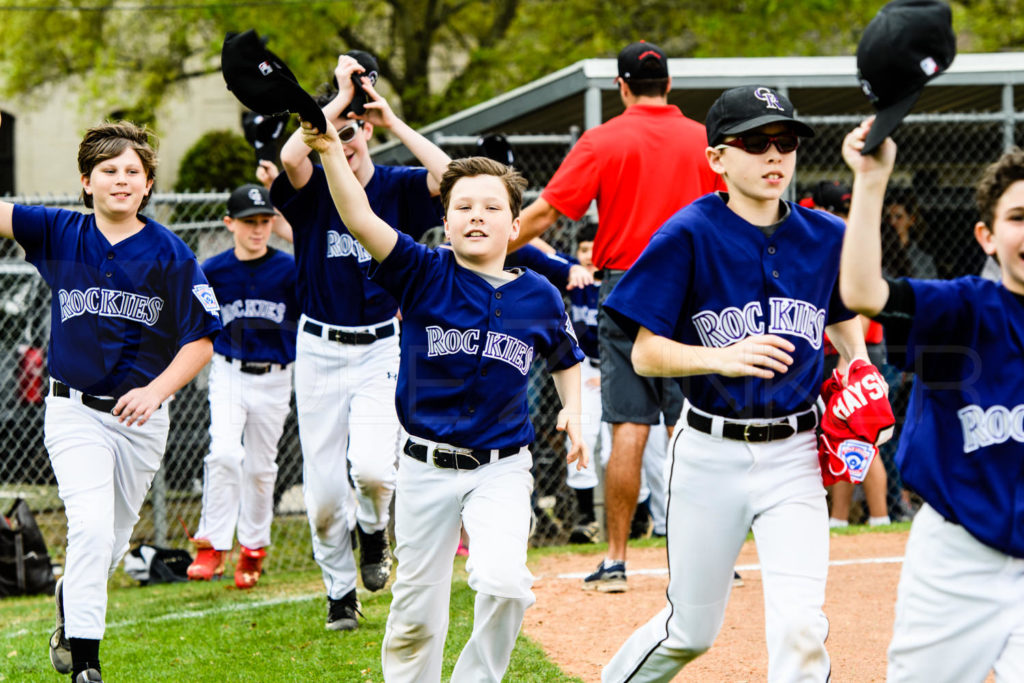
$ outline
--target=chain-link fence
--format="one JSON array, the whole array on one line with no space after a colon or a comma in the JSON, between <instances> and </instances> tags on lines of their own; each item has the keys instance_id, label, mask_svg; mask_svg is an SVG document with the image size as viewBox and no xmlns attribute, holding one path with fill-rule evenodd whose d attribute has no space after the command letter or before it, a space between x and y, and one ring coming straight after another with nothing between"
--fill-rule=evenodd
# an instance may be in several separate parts
<instances>
[{"instance_id":1,"label":"chain-link fence","mask_svg":"<svg viewBox=\"0 0 1024 683\"><path fill-rule=\"evenodd\" d=\"M900 131L900 157L885 221L887 270L893 274L948 277L981 272L986 260L970 234L975 218L971 186L984 166L997 158L1009 143L1007 121L985 114L960 113L912 117ZM15 497L25 497L36 514L57 563L62 562L66 523L42 440L46 344L49 328L49 291L33 267L23 262L17 245L4 240L0 247L0 387L0 440L0 512L5 512ZM190 530L197 526L200 508L202 463L208 447L207 373L204 369L170 404L172 423L165 460L135 531L134 540L181 547L188 546L179 518ZM538 364L531 376L530 398L537 440L534 446L537 524L532 543L539 545L565 542L576 515L574 498L565 484L564 436L553 428L559 404L552 382ZM279 447L272 562L277 568L313 567L301 489L301 453L293 404ZM202 260L231 246L221 219L225 211L226 193L156 194L147 212L181 236ZM809 119L819 134L802 145L792 199L808 196L819 180L851 180L839 154L841 139L858 118L832 116ZM531 182L526 201L535 197L557 168L579 132L570 131L563 135L509 136L517 166ZM545 236L558 250L571 253L578 224L564 221ZM449 137L436 139L453 157L479 153L475 137ZM78 207L78 197L13 197L18 203ZM892 511L900 513L900 485L891 463L891 449L886 455ZM893 382L897 411L902 417L906 384L897 374ZM1009 121L1016 141L1022 138L1021 124ZM274 243L289 251L291 245Z\"/></svg>"}]
</instances>

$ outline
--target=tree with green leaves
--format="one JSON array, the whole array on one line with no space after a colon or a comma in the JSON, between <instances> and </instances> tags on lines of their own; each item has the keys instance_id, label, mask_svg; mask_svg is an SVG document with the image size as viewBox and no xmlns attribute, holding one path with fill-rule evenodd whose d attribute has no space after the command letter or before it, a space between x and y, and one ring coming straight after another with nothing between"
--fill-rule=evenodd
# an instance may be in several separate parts
<instances>
[{"instance_id":1,"label":"tree with green leaves","mask_svg":"<svg viewBox=\"0 0 1024 683\"><path fill-rule=\"evenodd\" d=\"M660 44L671 57L722 57L853 54L862 28L884 3L877 0L630 0L359 0L152 0L20 0L0 5L2 87L7 94L27 94L46 84L73 83L81 85L81 96L93 106L149 121L162 100L190 78L219 71L219 52L226 32L255 28L296 73L304 87L313 92L329 80L337 55L353 48L376 54L391 102L412 125L421 125L461 110L587 57L614 57L623 45L641 38ZM1019 48L1024 40L1024 24L1018 0L960 0L952 3L962 50L991 51Z\"/></svg>"}]
</instances>

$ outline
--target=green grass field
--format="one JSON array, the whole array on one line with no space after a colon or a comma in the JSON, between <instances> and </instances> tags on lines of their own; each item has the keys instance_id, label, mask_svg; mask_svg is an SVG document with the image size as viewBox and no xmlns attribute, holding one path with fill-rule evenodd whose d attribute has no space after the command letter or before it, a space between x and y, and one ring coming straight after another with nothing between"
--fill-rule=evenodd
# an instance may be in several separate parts
<instances>
[{"instance_id":1,"label":"green grass field","mask_svg":"<svg viewBox=\"0 0 1024 683\"><path fill-rule=\"evenodd\" d=\"M106 633L101 650L105 676L114 681L177 681L242 682L261 681L307 683L312 681L381 682L380 648L391 598L390 591L372 594L359 590L365 620L355 632L333 632L325 630L326 602L319 572L266 573L255 591L237 591L230 579L209 583L188 583L139 587L119 570L110 586ZM0 681L66 681L49 664L47 640L53 628L54 609L52 596L6 599L0 602ZM447 679L472 628L473 593L465 582L464 560L458 557L452 590L451 617L442 678ZM561 672L535 643L520 635L506 679L519 682L580 681Z\"/></svg>"}]
</instances>

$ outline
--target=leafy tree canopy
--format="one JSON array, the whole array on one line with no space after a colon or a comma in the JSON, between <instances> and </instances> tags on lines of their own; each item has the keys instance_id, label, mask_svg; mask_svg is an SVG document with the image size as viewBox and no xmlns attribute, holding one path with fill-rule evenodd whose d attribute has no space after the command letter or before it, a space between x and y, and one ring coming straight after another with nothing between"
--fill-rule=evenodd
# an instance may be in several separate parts
<instances>
[{"instance_id":1,"label":"leafy tree canopy","mask_svg":"<svg viewBox=\"0 0 1024 683\"><path fill-rule=\"evenodd\" d=\"M116 0L14 0L0 5L0 62L6 94L30 93L41 85L75 81L82 83L82 99L92 105L144 114L155 111L164 97L189 78L219 71L219 51L226 32L254 28L269 40L269 47L286 60L310 92L329 80L337 54L357 47L376 54L394 106L415 126L460 110L587 57L613 57L622 46L641 37L659 44L673 57L721 57L853 54L862 29L883 3L877 0L540 0ZM1019 0L961 0L953 3L961 50L997 51L1024 47L1024 17Z\"/></svg>"}]
</instances>

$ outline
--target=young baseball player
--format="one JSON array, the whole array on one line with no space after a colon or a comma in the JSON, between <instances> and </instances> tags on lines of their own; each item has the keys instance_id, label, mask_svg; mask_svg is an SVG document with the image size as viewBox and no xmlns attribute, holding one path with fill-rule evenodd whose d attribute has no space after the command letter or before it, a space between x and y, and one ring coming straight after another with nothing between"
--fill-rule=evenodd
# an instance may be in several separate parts
<instances>
[{"instance_id":1,"label":"young baseball player","mask_svg":"<svg viewBox=\"0 0 1024 683\"><path fill-rule=\"evenodd\" d=\"M65 569L56 589L57 626L49 642L51 663L59 673L71 673L74 683L100 682L99 646L105 630L106 583L129 546L132 529L163 454L168 432L168 400L208 362L212 353L212 336L220 329L217 302L191 250L166 228L139 213L150 197L157 161L147 130L127 122L99 124L86 132L77 153L84 204L93 214L0 202L0 236L16 239L52 290L51 328L48 355L50 390L46 403L44 439L69 523Z\"/></svg>"},{"instance_id":2,"label":"young baseball player","mask_svg":"<svg viewBox=\"0 0 1024 683\"><path fill-rule=\"evenodd\" d=\"M828 559L828 515L815 433L818 417L814 408L823 374L822 334L826 330L845 361L866 356L861 325L838 299L837 274L843 227L840 219L781 199L794 175L800 137L813 135L813 129L793 117L793 106L783 95L767 87L745 86L723 92L706 116L708 163L724 180L728 192L707 194L669 218L610 296L605 307L636 336L632 358L638 374L681 378L686 402L671 443L667 537L670 580L666 608L633 634L604 669L603 681L664 681L711 646L721 626L733 578L733 565L749 529L753 532L762 566L770 681L828 680L830 665L824 643L829 627L823 609Z\"/></svg>"},{"instance_id":3,"label":"young baseball player","mask_svg":"<svg viewBox=\"0 0 1024 683\"><path fill-rule=\"evenodd\" d=\"M214 356L209 377L210 427L210 451L204 461L202 513L195 537L198 553L187 573L191 580L209 580L223 575L225 554L233 547L236 526L241 549L234 577L238 588L252 588L260 578L273 517L273 495L277 472L277 447L288 412L291 389L290 365L294 359L297 312L295 296L295 260L291 255L268 246L268 240L278 217L265 187L249 183L234 190L229 197L224 223L233 236L234 246L202 263L202 268L221 304L221 319L225 329L214 339Z\"/></svg>"},{"instance_id":4,"label":"young baseball player","mask_svg":"<svg viewBox=\"0 0 1024 683\"><path fill-rule=\"evenodd\" d=\"M973 232L982 249L1000 263L1001 282L969 276L946 281L883 277L880 223L886 186L894 165L897 146L888 138L871 154L861 155L873 121L868 120L846 136L842 155L855 174L849 226L842 253L841 293L848 307L883 322L890 345L890 363L917 373L896 458L903 480L925 500L911 527L898 590L893 638L888 653L887 681L981 681L994 669L996 681L1024 681L1024 527L1021 523L1021 464L1024 460L1024 402L1024 375L1020 371L1024 347L1024 151L1013 149L987 168L977 184L978 221Z\"/></svg>"},{"instance_id":5,"label":"young baseball player","mask_svg":"<svg viewBox=\"0 0 1024 683\"><path fill-rule=\"evenodd\" d=\"M382 590L390 575L391 560L387 532L389 508L395 485L400 433L394 402L399 353L397 303L391 293L367 278L371 255L355 239L335 210L322 168L309 160L310 151L297 131L282 148L281 159L285 172L274 181L270 196L292 226L298 272L298 296L301 312L296 352L295 387L299 431L303 454L303 485L315 559L322 569L328 600L327 629L348 631L357 627L356 570L350 538L350 476L358 501L355 512L363 585L370 590ZM392 226L417 236L440 223L439 206L434 198L449 157L399 119L369 85L366 92L372 97L360 119L347 118L345 112L354 95L353 74L367 71L353 56L341 55L334 74L341 90L324 105L324 114L339 131L349 164L369 197L375 212ZM427 168L374 165L366 146L376 125L392 131Z\"/></svg>"},{"instance_id":6,"label":"young baseball player","mask_svg":"<svg viewBox=\"0 0 1024 683\"><path fill-rule=\"evenodd\" d=\"M378 219L344 157L335 130L316 136L305 128L305 140L319 152L340 215L377 264L371 271L373 279L399 298L405 322L396 402L402 423L409 436L404 445L396 502L397 575L382 650L383 674L387 681L439 681L447 629L452 563L462 521L470 539L469 584L476 592L473 632L456 664L450 680L476 683L502 680L526 609L533 602L532 579L525 562L530 521L531 461L529 446L534 437L527 404L528 374L534 357L545 358L563 405L556 426L568 432L572 445L566 459L585 467L587 456L579 434L580 351L558 291L533 271L504 271L508 242L517 234L524 181L518 173L491 159L475 157L453 161L440 184L449 248L430 249Z\"/></svg>"}]
</instances>

